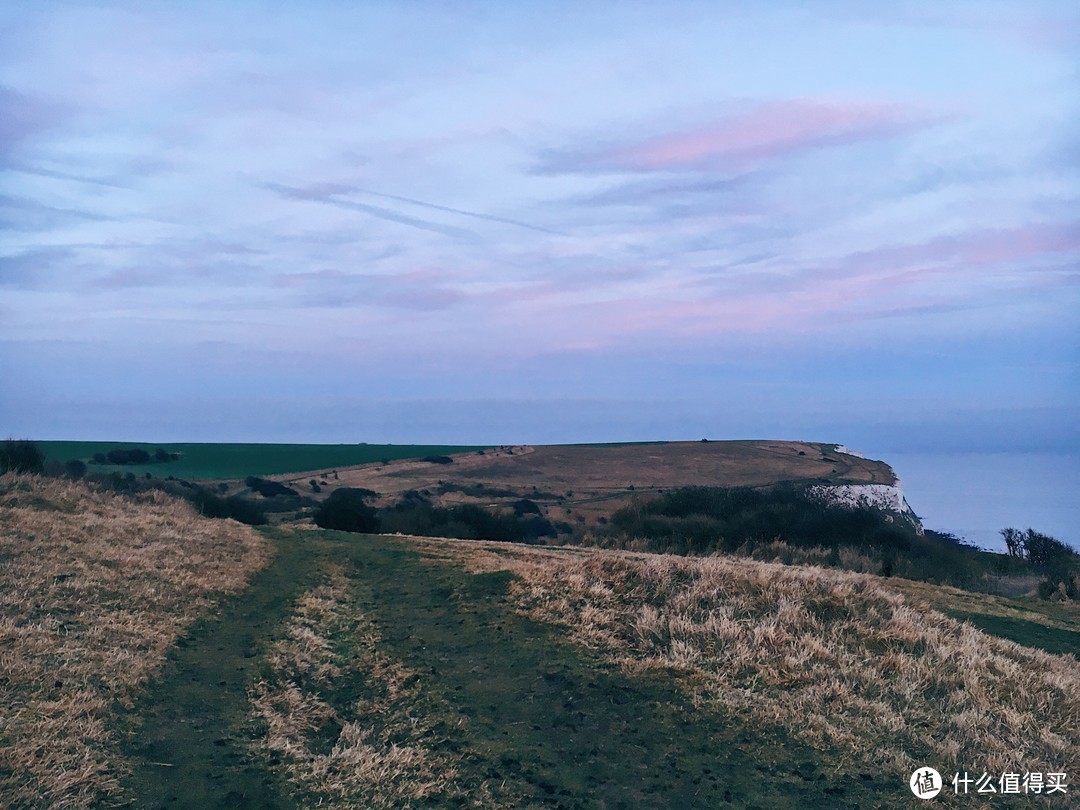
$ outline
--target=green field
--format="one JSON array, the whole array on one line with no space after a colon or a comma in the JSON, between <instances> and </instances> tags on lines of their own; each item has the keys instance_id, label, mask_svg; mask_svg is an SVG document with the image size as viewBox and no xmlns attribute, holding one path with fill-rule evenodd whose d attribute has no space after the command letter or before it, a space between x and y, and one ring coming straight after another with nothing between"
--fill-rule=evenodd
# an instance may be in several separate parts
<instances>
[{"instance_id":1,"label":"green field","mask_svg":"<svg viewBox=\"0 0 1080 810\"><path fill-rule=\"evenodd\" d=\"M185 479L229 479L291 473L348 466L373 462L466 452L484 448L477 446L348 444L329 445L311 444L247 444L179 443L163 444L128 442L35 441L46 455L47 461L62 463L70 459L79 459L90 464L89 472L130 472L141 478L148 472L155 478L175 477ZM172 462L118 465L89 463L95 453L107 453L111 450L141 448L152 454L159 447L171 453L180 453L180 458Z\"/></svg>"}]
</instances>

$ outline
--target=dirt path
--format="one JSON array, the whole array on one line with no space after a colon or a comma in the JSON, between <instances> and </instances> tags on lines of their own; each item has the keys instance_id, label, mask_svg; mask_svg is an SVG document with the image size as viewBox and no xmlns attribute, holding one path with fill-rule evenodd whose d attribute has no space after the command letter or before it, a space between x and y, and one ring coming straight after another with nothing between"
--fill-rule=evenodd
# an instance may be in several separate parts
<instances>
[{"instance_id":1,"label":"dirt path","mask_svg":"<svg viewBox=\"0 0 1080 810\"><path fill-rule=\"evenodd\" d=\"M378 626L385 650L421 674L424 684L470 721L454 745L468 752L463 780L501 783L536 808L878 807L897 787L875 783L875 776L840 777L814 752L778 731L752 727L735 717L697 713L665 679L628 678L557 636L555 630L514 613L506 601L507 572L471 575L450 562L425 559L405 539L326 532L269 531L278 556L242 596L223 606L217 618L200 623L174 652L163 675L136 713L128 754L138 765L129 785L133 807L278 808L297 806L272 772L249 755L246 689L257 672L261 655L302 591L320 580L328 563L344 564L363 601L362 609ZM342 682L342 697L363 686Z\"/></svg>"},{"instance_id":2,"label":"dirt path","mask_svg":"<svg viewBox=\"0 0 1080 810\"><path fill-rule=\"evenodd\" d=\"M556 636L552 629L511 612L504 597L509 573L470 575L446 563L427 562L395 542L375 538L355 558L358 578L372 588L370 604L363 606L376 618L387 644L411 666L427 673L444 696L470 718L467 745L479 755L488 778L512 782L521 796L538 805L565 808L845 807L844 789L828 784L811 751L789 739L779 740L734 719L697 713L673 687L659 679L629 679Z\"/></svg>"},{"instance_id":3,"label":"dirt path","mask_svg":"<svg viewBox=\"0 0 1080 810\"><path fill-rule=\"evenodd\" d=\"M143 702L134 709L127 755L137 764L127 786L134 798L129 806L143 808L222 808L229 807L286 808L294 805L281 799L281 788L268 770L250 756L245 741L248 704L246 691L258 664L258 657L300 592L318 575L321 563L320 548L279 540L275 561L255 577L245 593L223 604L215 616L196 624L172 651L162 673Z\"/></svg>"}]
</instances>

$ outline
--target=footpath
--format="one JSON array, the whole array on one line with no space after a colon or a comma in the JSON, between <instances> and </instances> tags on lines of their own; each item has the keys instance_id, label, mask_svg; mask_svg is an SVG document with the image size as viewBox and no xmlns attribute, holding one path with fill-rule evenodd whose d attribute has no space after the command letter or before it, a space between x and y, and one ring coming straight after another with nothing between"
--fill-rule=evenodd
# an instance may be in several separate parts
<instances>
[{"instance_id":1,"label":"footpath","mask_svg":"<svg viewBox=\"0 0 1080 810\"><path fill-rule=\"evenodd\" d=\"M331 532L266 530L277 551L272 564L257 575L246 592L222 603L214 614L193 627L172 652L162 674L128 716L127 757L136 765L127 786L130 808L283 808L316 805L317 797L295 798L277 774L250 752L247 690L259 673L263 656L301 593L323 581L327 567L343 568L362 596L361 610L378 626L383 649L422 675L424 684L469 721L450 743L464 756L461 778L471 782L489 780L522 799L523 806L561 808L776 808L904 806L895 785L877 781L875 775L839 776L816 752L778 731L753 727L735 716L699 712L664 677L631 678L562 638L556 629L516 614L505 598L509 573L470 574L450 561L426 559L404 538ZM362 691L363 684L336 684L342 695Z\"/></svg>"}]
</instances>

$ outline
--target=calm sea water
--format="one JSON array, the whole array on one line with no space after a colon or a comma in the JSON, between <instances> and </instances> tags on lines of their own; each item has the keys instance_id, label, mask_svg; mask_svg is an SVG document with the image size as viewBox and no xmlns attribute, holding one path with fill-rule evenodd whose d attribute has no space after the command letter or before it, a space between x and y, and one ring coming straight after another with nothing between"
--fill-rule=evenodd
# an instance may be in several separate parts
<instances>
[{"instance_id":1,"label":"calm sea water","mask_svg":"<svg viewBox=\"0 0 1080 810\"><path fill-rule=\"evenodd\" d=\"M984 548L1003 552L1004 546L998 533L1004 527L1031 528L1062 540L1080 550L1080 455L1060 453L920 453L884 452L876 455L868 452L869 456L887 461L901 479L907 501L927 528L951 533Z\"/></svg>"}]
</instances>

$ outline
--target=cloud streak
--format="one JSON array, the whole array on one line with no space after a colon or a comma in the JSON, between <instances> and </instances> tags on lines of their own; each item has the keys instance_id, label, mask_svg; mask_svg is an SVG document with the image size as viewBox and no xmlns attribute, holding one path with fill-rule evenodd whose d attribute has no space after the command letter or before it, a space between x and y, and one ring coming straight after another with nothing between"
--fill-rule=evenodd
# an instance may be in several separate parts
<instances>
[{"instance_id":1,"label":"cloud streak","mask_svg":"<svg viewBox=\"0 0 1080 810\"><path fill-rule=\"evenodd\" d=\"M762 103L713 123L638 139L609 143L599 148L551 150L542 155L535 172L542 174L616 172L695 171L710 169L741 169L772 159L788 156L815 149L894 137L926 125L927 119L905 105L872 103L836 103L797 99Z\"/></svg>"},{"instance_id":2,"label":"cloud streak","mask_svg":"<svg viewBox=\"0 0 1080 810\"><path fill-rule=\"evenodd\" d=\"M486 221L516 226L538 232L555 235L566 236L564 232L554 230L534 225L518 220L487 214L478 213L465 210L422 201L407 197L377 192L360 188L355 188L354 192L402 202Z\"/></svg>"},{"instance_id":3,"label":"cloud streak","mask_svg":"<svg viewBox=\"0 0 1080 810\"><path fill-rule=\"evenodd\" d=\"M473 231L410 216L390 209L344 200L338 199L335 192L328 193L324 190L308 189L270 182L266 182L261 185L287 199L317 203L336 207L345 210L360 212L381 219L466 241L478 241L480 237Z\"/></svg>"}]
</instances>

